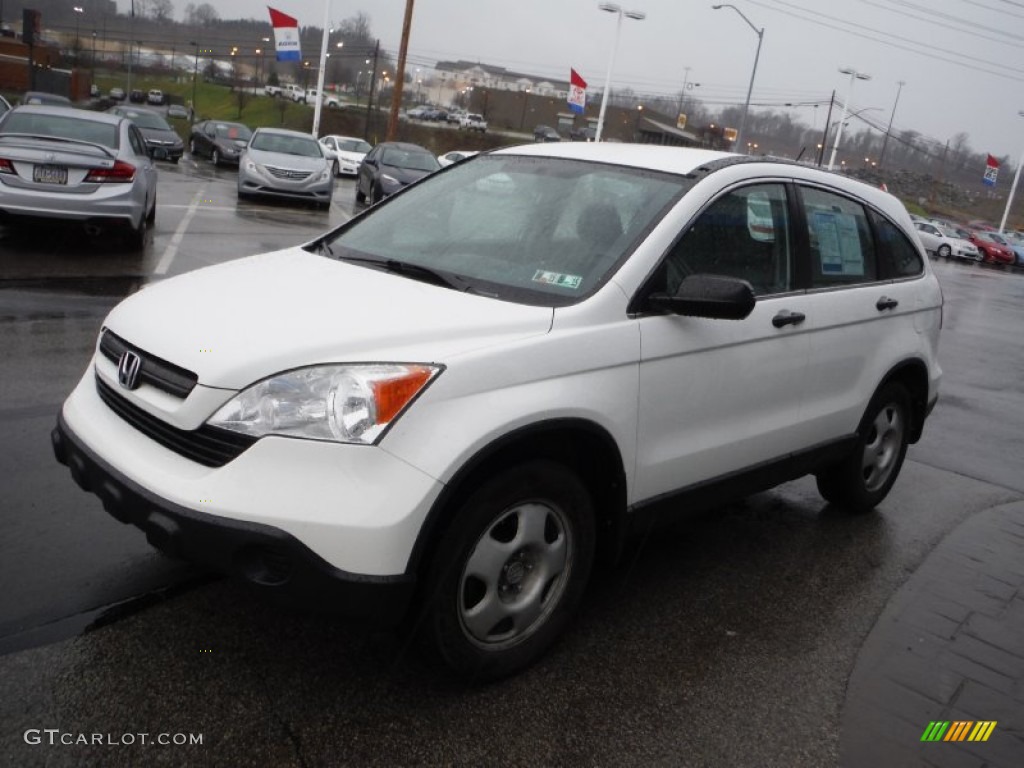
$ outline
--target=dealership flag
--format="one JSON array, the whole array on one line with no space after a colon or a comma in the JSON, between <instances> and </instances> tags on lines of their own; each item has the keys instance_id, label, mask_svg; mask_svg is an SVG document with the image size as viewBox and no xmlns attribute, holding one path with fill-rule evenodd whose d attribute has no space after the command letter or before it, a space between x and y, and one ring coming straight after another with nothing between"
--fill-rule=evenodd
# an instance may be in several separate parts
<instances>
[{"instance_id":1,"label":"dealership flag","mask_svg":"<svg viewBox=\"0 0 1024 768\"><path fill-rule=\"evenodd\" d=\"M586 104L586 90L587 84L574 69L570 69L570 88L568 98L568 104L571 111L578 114L584 113Z\"/></svg>"},{"instance_id":2,"label":"dealership flag","mask_svg":"<svg viewBox=\"0 0 1024 768\"><path fill-rule=\"evenodd\" d=\"M301 61L301 52L299 39L298 20L268 6L272 25L274 29L277 62Z\"/></svg>"},{"instance_id":3,"label":"dealership flag","mask_svg":"<svg viewBox=\"0 0 1024 768\"><path fill-rule=\"evenodd\" d=\"M998 160L992 156L988 155L984 174L983 183L989 186L995 186L997 178L999 166Z\"/></svg>"}]
</instances>

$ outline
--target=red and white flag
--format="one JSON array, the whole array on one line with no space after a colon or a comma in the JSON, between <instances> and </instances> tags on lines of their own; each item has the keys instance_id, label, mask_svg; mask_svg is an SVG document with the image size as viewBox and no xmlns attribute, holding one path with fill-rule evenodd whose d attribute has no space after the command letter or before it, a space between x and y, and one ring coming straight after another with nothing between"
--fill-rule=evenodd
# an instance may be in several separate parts
<instances>
[{"instance_id":1,"label":"red and white flag","mask_svg":"<svg viewBox=\"0 0 1024 768\"><path fill-rule=\"evenodd\" d=\"M586 93L587 83L583 79L574 69L570 69L570 86L568 98L568 104L571 111L578 114L584 114L586 103Z\"/></svg>"},{"instance_id":2,"label":"red and white flag","mask_svg":"<svg viewBox=\"0 0 1024 768\"><path fill-rule=\"evenodd\" d=\"M995 157L988 155L983 179L983 183L988 186L995 186L996 184L1000 162Z\"/></svg>"},{"instance_id":3,"label":"red and white flag","mask_svg":"<svg viewBox=\"0 0 1024 768\"><path fill-rule=\"evenodd\" d=\"M297 19L268 6L271 22L274 29L276 56L276 60L280 62L301 61L301 54L298 23Z\"/></svg>"}]
</instances>

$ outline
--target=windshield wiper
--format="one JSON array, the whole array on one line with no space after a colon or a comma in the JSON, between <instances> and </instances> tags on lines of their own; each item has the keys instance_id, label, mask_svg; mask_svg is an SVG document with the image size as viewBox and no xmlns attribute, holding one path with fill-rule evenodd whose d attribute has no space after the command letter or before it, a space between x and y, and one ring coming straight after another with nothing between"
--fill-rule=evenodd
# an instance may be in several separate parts
<instances>
[{"instance_id":1,"label":"windshield wiper","mask_svg":"<svg viewBox=\"0 0 1024 768\"><path fill-rule=\"evenodd\" d=\"M461 276L453 273L443 273L428 267L391 258L376 258L353 256L341 256L340 260L367 264L391 273L428 283L467 292L475 292L468 281ZM325 252L330 253L330 246L324 243L320 246Z\"/></svg>"}]
</instances>

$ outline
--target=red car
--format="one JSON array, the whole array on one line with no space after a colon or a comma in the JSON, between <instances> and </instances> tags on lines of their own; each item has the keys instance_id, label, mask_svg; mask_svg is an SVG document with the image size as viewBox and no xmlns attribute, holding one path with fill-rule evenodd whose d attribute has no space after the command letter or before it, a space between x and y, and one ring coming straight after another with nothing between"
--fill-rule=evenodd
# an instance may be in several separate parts
<instances>
[{"instance_id":1,"label":"red car","mask_svg":"<svg viewBox=\"0 0 1024 768\"><path fill-rule=\"evenodd\" d=\"M970 241L977 246L982 256L982 262L987 263L1009 265L1013 265L1016 260L1015 255L1011 248L1001 244L992 238L992 233L975 230L970 233Z\"/></svg>"}]
</instances>

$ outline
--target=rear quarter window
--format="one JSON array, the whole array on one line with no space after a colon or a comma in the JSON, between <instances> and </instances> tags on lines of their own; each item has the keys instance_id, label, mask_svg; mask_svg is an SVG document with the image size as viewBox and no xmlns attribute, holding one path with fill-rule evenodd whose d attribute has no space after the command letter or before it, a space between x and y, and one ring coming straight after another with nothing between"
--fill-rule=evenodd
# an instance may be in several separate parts
<instances>
[{"instance_id":1,"label":"rear quarter window","mask_svg":"<svg viewBox=\"0 0 1024 768\"><path fill-rule=\"evenodd\" d=\"M881 276L887 278L912 277L923 273L923 261L918 250L909 240L901 229L888 219L879 213L872 211L870 215L877 236L879 264Z\"/></svg>"}]
</instances>

